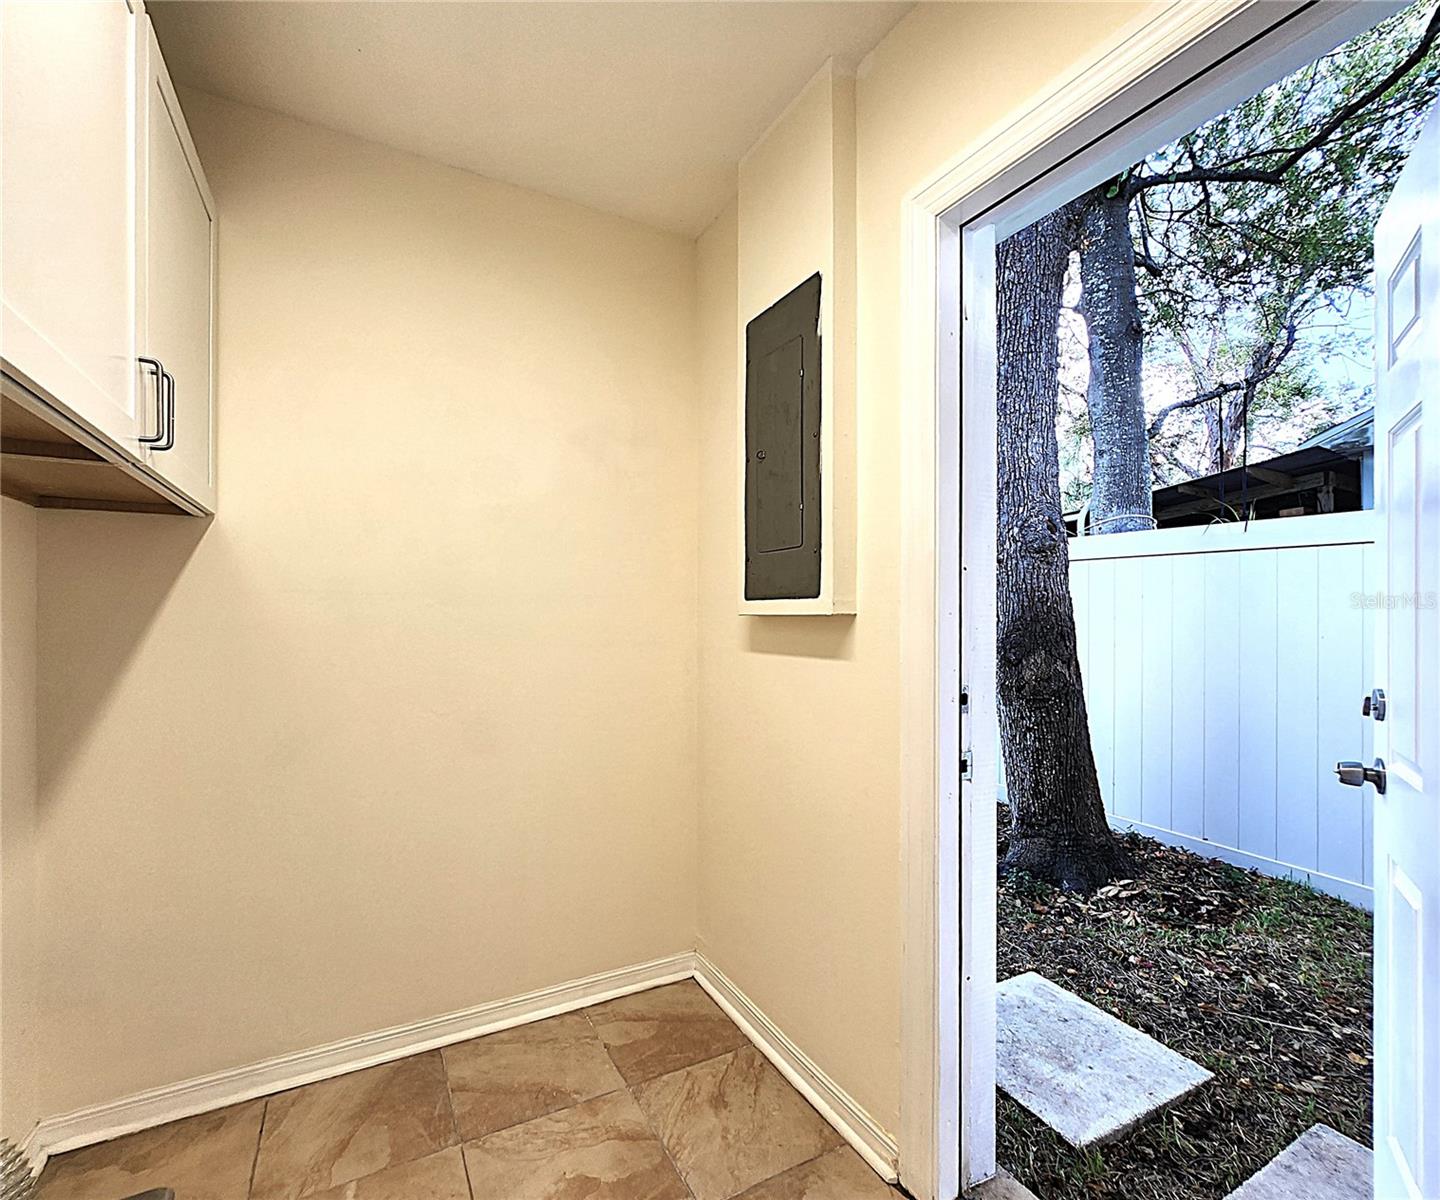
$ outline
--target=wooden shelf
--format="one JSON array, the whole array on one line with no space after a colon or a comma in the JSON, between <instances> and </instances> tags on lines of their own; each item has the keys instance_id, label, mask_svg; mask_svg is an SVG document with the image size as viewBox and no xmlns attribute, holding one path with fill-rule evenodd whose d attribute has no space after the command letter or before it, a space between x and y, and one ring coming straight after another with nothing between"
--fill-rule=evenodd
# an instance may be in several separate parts
<instances>
[{"instance_id":1,"label":"wooden shelf","mask_svg":"<svg viewBox=\"0 0 1440 1200\"><path fill-rule=\"evenodd\" d=\"M138 464L110 460L82 439L84 431L67 429L65 418L44 408L42 403L27 395L7 378L0 390L0 493L36 507L185 515L185 510L166 498Z\"/></svg>"}]
</instances>

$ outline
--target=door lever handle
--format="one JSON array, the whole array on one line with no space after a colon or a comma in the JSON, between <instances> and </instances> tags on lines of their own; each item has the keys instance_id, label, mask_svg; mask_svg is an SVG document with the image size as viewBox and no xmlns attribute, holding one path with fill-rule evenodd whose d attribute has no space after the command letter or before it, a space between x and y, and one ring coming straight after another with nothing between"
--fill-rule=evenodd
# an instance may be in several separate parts
<instances>
[{"instance_id":1,"label":"door lever handle","mask_svg":"<svg viewBox=\"0 0 1440 1200\"><path fill-rule=\"evenodd\" d=\"M1367 783L1374 786L1378 794L1385 795L1387 776L1386 767L1383 759L1376 758L1374 765L1369 767L1358 761L1341 761L1336 763L1335 772L1338 780L1342 785L1360 787Z\"/></svg>"}]
</instances>

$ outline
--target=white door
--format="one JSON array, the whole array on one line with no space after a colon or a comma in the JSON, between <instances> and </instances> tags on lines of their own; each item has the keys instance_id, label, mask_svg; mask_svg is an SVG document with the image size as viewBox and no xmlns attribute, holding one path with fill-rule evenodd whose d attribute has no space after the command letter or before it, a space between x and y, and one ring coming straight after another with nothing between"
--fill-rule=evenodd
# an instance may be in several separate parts
<instances>
[{"instance_id":1,"label":"white door","mask_svg":"<svg viewBox=\"0 0 1440 1200\"><path fill-rule=\"evenodd\" d=\"M1375 418L1376 486L1385 597L1377 612L1376 681L1385 693L1383 718L1375 723L1375 751L1383 762L1384 793L1375 795L1375 1187L1377 1200L1440 1199L1440 294L1440 112L1434 109L1376 230L1377 377Z\"/></svg>"},{"instance_id":2,"label":"white door","mask_svg":"<svg viewBox=\"0 0 1440 1200\"><path fill-rule=\"evenodd\" d=\"M165 439L149 447L148 458L155 471L207 511L214 509L213 400L213 292L215 207L156 39L147 17L143 110L145 129L143 215L145 275L140 343L145 355L163 364L171 399L165 414Z\"/></svg>"},{"instance_id":3,"label":"white door","mask_svg":"<svg viewBox=\"0 0 1440 1200\"><path fill-rule=\"evenodd\" d=\"M0 6L0 34L3 86L3 198L3 324L0 341L7 372L138 459L138 439L153 393L142 383L135 356L136 205L136 58L138 18L125 0L61 3L50 0L5 0Z\"/></svg>"}]
</instances>

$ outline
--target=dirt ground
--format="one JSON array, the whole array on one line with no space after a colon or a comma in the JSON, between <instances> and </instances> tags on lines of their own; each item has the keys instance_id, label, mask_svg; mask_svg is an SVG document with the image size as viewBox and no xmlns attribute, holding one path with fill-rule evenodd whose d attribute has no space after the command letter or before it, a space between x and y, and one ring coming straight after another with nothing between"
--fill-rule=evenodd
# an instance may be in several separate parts
<instances>
[{"instance_id":1,"label":"dirt ground","mask_svg":"<svg viewBox=\"0 0 1440 1200\"><path fill-rule=\"evenodd\" d=\"M1321 1121L1368 1146L1371 1122L1371 914L1294 882L1275 880L1130 834L1125 842L1140 868L1138 879L1113 885L1088 898L1058 892L1024 877L1002 880L999 895L999 979L1036 970L1211 1070L1215 1080L1110 1146L1078 1152L1002 1093L999 1097L999 1161L1044 1200L1101 1197L1147 1200L1220 1200L1313 1124ZM1001 812L1001 854L1009 815Z\"/></svg>"}]
</instances>

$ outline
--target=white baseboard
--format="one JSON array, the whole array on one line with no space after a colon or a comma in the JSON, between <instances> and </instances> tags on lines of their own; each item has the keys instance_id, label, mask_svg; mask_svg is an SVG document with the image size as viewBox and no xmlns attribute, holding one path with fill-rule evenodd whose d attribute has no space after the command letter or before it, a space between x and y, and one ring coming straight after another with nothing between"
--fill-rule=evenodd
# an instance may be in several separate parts
<instances>
[{"instance_id":1,"label":"white baseboard","mask_svg":"<svg viewBox=\"0 0 1440 1200\"><path fill-rule=\"evenodd\" d=\"M780 1030L778 1026L716 966L701 953L695 953L695 979L781 1073L788 1079L881 1177L892 1183L897 1181L898 1150L896 1139L879 1125L870 1114L824 1072Z\"/></svg>"},{"instance_id":2,"label":"white baseboard","mask_svg":"<svg viewBox=\"0 0 1440 1200\"><path fill-rule=\"evenodd\" d=\"M48 1159L48 1155L41 1146L39 1140L40 1126L37 1124L19 1146L20 1151L29 1162L34 1176L38 1178Z\"/></svg>"},{"instance_id":3,"label":"white baseboard","mask_svg":"<svg viewBox=\"0 0 1440 1200\"><path fill-rule=\"evenodd\" d=\"M694 954L687 952L594 975L511 998L180 1082L41 1121L24 1146L39 1165L52 1155L191 1116L395 1060L693 976Z\"/></svg>"},{"instance_id":4,"label":"white baseboard","mask_svg":"<svg viewBox=\"0 0 1440 1200\"><path fill-rule=\"evenodd\" d=\"M897 1178L897 1143L879 1124L804 1053L722 971L700 953L684 952L440 1016L176 1083L40 1121L22 1145L38 1172L50 1156L191 1116L417 1054L679 980L694 978L778 1070L788 1079L880 1176L893 1183Z\"/></svg>"}]
</instances>

